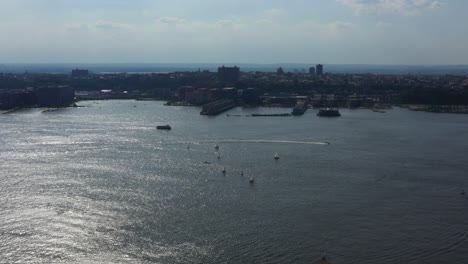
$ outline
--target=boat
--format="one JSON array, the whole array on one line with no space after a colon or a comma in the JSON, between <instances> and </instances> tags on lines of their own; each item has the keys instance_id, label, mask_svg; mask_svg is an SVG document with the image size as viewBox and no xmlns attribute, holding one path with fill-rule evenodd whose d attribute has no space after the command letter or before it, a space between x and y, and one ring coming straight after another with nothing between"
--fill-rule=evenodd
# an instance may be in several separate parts
<instances>
[{"instance_id":1,"label":"boat","mask_svg":"<svg viewBox=\"0 0 468 264\"><path fill-rule=\"evenodd\" d=\"M243 176L244 176L244 172L242 170L240 175Z\"/></svg>"},{"instance_id":2,"label":"boat","mask_svg":"<svg viewBox=\"0 0 468 264\"><path fill-rule=\"evenodd\" d=\"M167 125L162 125L155 127L160 130L171 130L172 129L171 126Z\"/></svg>"},{"instance_id":3,"label":"boat","mask_svg":"<svg viewBox=\"0 0 468 264\"><path fill-rule=\"evenodd\" d=\"M293 109L292 114L292 115L297 116L303 115L307 109L308 105L308 102L306 101L300 100L302 101L298 101Z\"/></svg>"},{"instance_id":4,"label":"boat","mask_svg":"<svg viewBox=\"0 0 468 264\"><path fill-rule=\"evenodd\" d=\"M463 189L461 193L460 192L461 195L465 195L465 191Z\"/></svg>"},{"instance_id":5,"label":"boat","mask_svg":"<svg viewBox=\"0 0 468 264\"><path fill-rule=\"evenodd\" d=\"M254 182L254 178L252 176L249 181L249 183L253 184Z\"/></svg>"},{"instance_id":6,"label":"boat","mask_svg":"<svg viewBox=\"0 0 468 264\"><path fill-rule=\"evenodd\" d=\"M275 153L274 158L276 160L278 160L280 158L278 154L279 153Z\"/></svg>"},{"instance_id":7,"label":"boat","mask_svg":"<svg viewBox=\"0 0 468 264\"><path fill-rule=\"evenodd\" d=\"M218 153L217 159L220 160L221 158L221 153Z\"/></svg>"},{"instance_id":8,"label":"boat","mask_svg":"<svg viewBox=\"0 0 468 264\"><path fill-rule=\"evenodd\" d=\"M159 125L161 126L157 126L156 128L162 130L171 130L172 129L171 126L167 125Z\"/></svg>"},{"instance_id":9,"label":"boat","mask_svg":"<svg viewBox=\"0 0 468 264\"><path fill-rule=\"evenodd\" d=\"M338 109L332 108L321 108L317 114L317 116L322 117L340 117L341 115Z\"/></svg>"},{"instance_id":10,"label":"boat","mask_svg":"<svg viewBox=\"0 0 468 264\"><path fill-rule=\"evenodd\" d=\"M224 166L222 172L224 174L226 174L226 170Z\"/></svg>"},{"instance_id":11,"label":"boat","mask_svg":"<svg viewBox=\"0 0 468 264\"><path fill-rule=\"evenodd\" d=\"M386 111L380 109L376 109L375 108L371 109L373 112L380 113L386 113Z\"/></svg>"},{"instance_id":12,"label":"boat","mask_svg":"<svg viewBox=\"0 0 468 264\"><path fill-rule=\"evenodd\" d=\"M215 151L218 151L219 150L219 146L216 144L214 148L215 148Z\"/></svg>"},{"instance_id":13,"label":"boat","mask_svg":"<svg viewBox=\"0 0 468 264\"><path fill-rule=\"evenodd\" d=\"M190 148L190 143L188 143L187 146L187 150L191 149Z\"/></svg>"}]
</instances>

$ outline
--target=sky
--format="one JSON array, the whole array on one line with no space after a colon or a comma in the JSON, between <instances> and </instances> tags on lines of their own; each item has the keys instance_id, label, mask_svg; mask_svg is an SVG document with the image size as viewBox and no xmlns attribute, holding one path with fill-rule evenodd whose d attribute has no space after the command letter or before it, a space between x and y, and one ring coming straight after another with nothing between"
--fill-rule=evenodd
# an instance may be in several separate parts
<instances>
[{"instance_id":1,"label":"sky","mask_svg":"<svg viewBox=\"0 0 468 264\"><path fill-rule=\"evenodd\" d=\"M386 64L468 64L468 1L463 0L230 0L6 0L0 0L0 63L261 63Z\"/></svg>"}]
</instances>

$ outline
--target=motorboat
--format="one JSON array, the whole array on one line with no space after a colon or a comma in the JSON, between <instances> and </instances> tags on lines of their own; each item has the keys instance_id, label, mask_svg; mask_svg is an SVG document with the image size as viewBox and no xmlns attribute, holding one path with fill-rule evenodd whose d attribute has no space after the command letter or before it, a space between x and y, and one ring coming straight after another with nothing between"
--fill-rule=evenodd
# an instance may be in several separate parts
<instances>
[{"instance_id":1,"label":"motorboat","mask_svg":"<svg viewBox=\"0 0 468 264\"><path fill-rule=\"evenodd\" d=\"M162 125L155 127L159 130L171 130L172 129L171 126L167 125Z\"/></svg>"}]
</instances>

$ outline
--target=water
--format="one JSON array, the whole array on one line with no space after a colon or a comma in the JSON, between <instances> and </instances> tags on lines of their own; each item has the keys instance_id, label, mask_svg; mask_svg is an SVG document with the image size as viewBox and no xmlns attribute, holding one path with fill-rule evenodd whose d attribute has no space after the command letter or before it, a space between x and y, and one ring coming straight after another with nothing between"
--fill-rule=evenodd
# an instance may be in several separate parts
<instances>
[{"instance_id":1,"label":"water","mask_svg":"<svg viewBox=\"0 0 468 264\"><path fill-rule=\"evenodd\" d=\"M41 113L39 109L30 109L0 116L0 263L311 263L325 253L333 263L464 263L468 257L468 198L459 194L463 188L467 190L468 116L414 112L397 108L381 114L366 110L343 110L340 118L319 118L313 109L301 117L200 117L198 108L165 106L160 102L103 101L79 103L85 107ZM260 109L234 109L229 114L280 113L286 109L264 108ZM156 130L155 125L171 124L173 131ZM217 159L214 148L218 143L222 159ZM272 156L277 152L281 157L276 163ZM255 184L249 184L250 177L255 177Z\"/></svg>"}]
</instances>

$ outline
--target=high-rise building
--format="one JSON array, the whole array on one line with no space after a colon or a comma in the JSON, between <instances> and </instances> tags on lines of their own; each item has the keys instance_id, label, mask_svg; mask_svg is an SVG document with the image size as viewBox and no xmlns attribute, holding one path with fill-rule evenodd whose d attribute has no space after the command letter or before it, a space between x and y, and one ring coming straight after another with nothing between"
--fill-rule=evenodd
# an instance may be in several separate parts
<instances>
[{"instance_id":1,"label":"high-rise building","mask_svg":"<svg viewBox=\"0 0 468 264\"><path fill-rule=\"evenodd\" d=\"M316 73L315 67L310 67L309 70L309 74L313 75L317 74Z\"/></svg>"},{"instance_id":2,"label":"high-rise building","mask_svg":"<svg viewBox=\"0 0 468 264\"><path fill-rule=\"evenodd\" d=\"M230 83L234 83L238 81L240 77L240 68L236 66L232 67L227 67L223 66L218 68L218 80L221 82Z\"/></svg>"},{"instance_id":3,"label":"high-rise building","mask_svg":"<svg viewBox=\"0 0 468 264\"><path fill-rule=\"evenodd\" d=\"M316 64L316 74L319 75L323 75L323 66L322 64L318 64L317 66Z\"/></svg>"}]
</instances>

